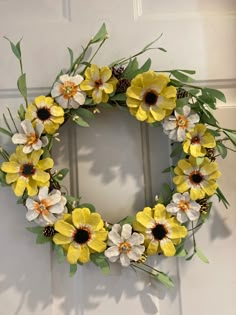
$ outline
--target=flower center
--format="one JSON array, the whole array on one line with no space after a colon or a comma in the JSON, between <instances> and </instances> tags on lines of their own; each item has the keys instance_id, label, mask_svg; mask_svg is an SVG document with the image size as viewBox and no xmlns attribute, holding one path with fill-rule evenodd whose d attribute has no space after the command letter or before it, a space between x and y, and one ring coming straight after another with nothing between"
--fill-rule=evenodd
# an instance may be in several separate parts
<instances>
[{"instance_id":1,"label":"flower center","mask_svg":"<svg viewBox=\"0 0 236 315\"><path fill-rule=\"evenodd\" d=\"M33 165L34 164L29 164L31 163L22 165L20 171L21 175L25 176L26 177L27 177L34 174L35 173L35 169Z\"/></svg>"},{"instance_id":2,"label":"flower center","mask_svg":"<svg viewBox=\"0 0 236 315\"><path fill-rule=\"evenodd\" d=\"M204 177L199 171L195 171L193 172L189 175L189 179L191 183L195 184L199 184L203 181Z\"/></svg>"},{"instance_id":3,"label":"flower center","mask_svg":"<svg viewBox=\"0 0 236 315\"><path fill-rule=\"evenodd\" d=\"M91 236L90 232L89 231L86 227L82 227L84 228L81 228L77 230L76 231L73 237L74 237L74 241L79 244L84 244L88 242L90 240Z\"/></svg>"},{"instance_id":4,"label":"flower center","mask_svg":"<svg viewBox=\"0 0 236 315\"><path fill-rule=\"evenodd\" d=\"M51 116L49 108L43 107L45 108L41 108L37 110L37 116L40 120L44 121L48 119L49 119L50 115Z\"/></svg>"},{"instance_id":5,"label":"flower center","mask_svg":"<svg viewBox=\"0 0 236 315\"><path fill-rule=\"evenodd\" d=\"M94 86L97 90L102 84L102 82L100 78L98 81L97 79L94 83Z\"/></svg>"},{"instance_id":6,"label":"flower center","mask_svg":"<svg viewBox=\"0 0 236 315\"><path fill-rule=\"evenodd\" d=\"M199 136L196 136L191 139L191 143L194 144L200 143L201 138L200 140Z\"/></svg>"},{"instance_id":7,"label":"flower center","mask_svg":"<svg viewBox=\"0 0 236 315\"><path fill-rule=\"evenodd\" d=\"M187 211L189 208L189 203L183 200L181 200L178 205L178 208L183 211Z\"/></svg>"},{"instance_id":8,"label":"flower center","mask_svg":"<svg viewBox=\"0 0 236 315\"><path fill-rule=\"evenodd\" d=\"M131 248L131 247L130 243L126 242L121 243L119 244L119 248L118 248L120 253L122 253L126 254L130 252Z\"/></svg>"},{"instance_id":9,"label":"flower center","mask_svg":"<svg viewBox=\"0 0 236 315\"><path fill-rule=\"evenodd\" d=\"M37 139L36 135L32 133L33 134L30 134L27 138L27 145L31 145L37 142L38 139Z\"/></svg>"},{"instance_id":10,"label":"flower center","mask_svg":"<svg viewBox=\"0 0 236 315\"><path fill-rule=\"evenodd\" d=\"M186 117L181 115L182 116L179 116L176 122L176 125L181 128L187 128L188 124L188 121Z\"/></svg>"},{"instance_id":11,"label":"flower center","mask_svg":"<svg viewBox=\"0 0 236 315\"><path fill-rule=\"evenodd\" d=\"M146 105L151 106L155 104L156 104L156 103L158 99L158 95L156 91L150 90L151 91L147 91L144 95L144 100L146 104Z\"/></svg>"},{"instance_id":12,"label":"flower center","mask_svg":"<svg viewBox=\"0 0 236 315\"><path fill-rule=\"evenodd\" d=\"M152 229L152 233L155 239L160 241L161 240L165 237L168 232L166 228L163 224L158 224Z\"/></svg>"},{"instance_id":13,"label":"flower center","mask_svg":"<svg viewBox=\"0 0 236 315\"><path fill-rule=\"evenodd\" d=\"M77 90L77 88L75 84L75 83L68 81L64 82L60 87L60 91L62 95L63 93L64 98L68 99L72 97L76 94Z\"/></svg>"},{"instance_id":14,"label":"flower center","mask_svg":"<svg viewBox=\"0 0 236 315\"><path fill-rule=\"evenodd\" d=\"M47 204L46 200L42 200L40 203L36 203L34 206L35 211L38 211L36 212L46 215L50 214L49 213L49 212L47 208L48 204Z\"/></svg>"}]
</instances>

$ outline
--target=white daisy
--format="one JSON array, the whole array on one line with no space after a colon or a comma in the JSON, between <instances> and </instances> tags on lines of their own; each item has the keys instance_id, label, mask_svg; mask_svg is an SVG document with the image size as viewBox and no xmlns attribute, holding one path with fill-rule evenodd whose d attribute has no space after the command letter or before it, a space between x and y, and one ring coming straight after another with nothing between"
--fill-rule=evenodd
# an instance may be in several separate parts
<instances>
[{"instance_id":1,"label":"white daisy","mask_svg":"<svg viewBox=\"0 0 236 315\"><path fill-rule=\"evenodd\" d=\"M65 197L60 194L62 193L58 190L54 190L48 193L48 187L44 187L46 186L40 188L38 195L33 199L28 197L26 201L26 206L28 210L26 214L26 219L29 221L34 221L41 226L45 226L53 224L59 219L61 218L63 214L67 211L65 207L66 202L67 202Z\"/></svg>"},{"instance_id":2,"label":"white daisy","mask_svg":"<svg viewBox=\"0 0 236 315\"><path fill-rule=\"evenodd\" d=\"M191 111L191 110L190 106L186 105L177 111L174 111L174 115L172 115L166 118L162 123L163 129L165 134L167 134L171 140L176 140L180 142L184 141L185 140L186 132L194 127L196 123L198 123L200 118L198 114Z\"/></svg>"},{"instance_id":3,"label":"white daisy","mask_svg":"<svg viewBox=\"0 0 236 315\"><path fill-rule=\"evenodd\" d=\"M179 193L175 193L172 197L172 202L166 206L166 210L173 215L175 215L177 219L180 223L184 223L189 220L192 221L198 220L200 213L201 205L197 203L197 202L190 199L190 196L188 192L184 192L183 194Z\"/></svg>"},{"instance_id":4,"label":"white daisy","mask_svg":"<svg viewBox=\"0 0 236 315\"><path fill-rule=\"evenodd\" d=\"M42 148L40 147L45 147L48 143L48 138L45 136L41 136L44 129L44 125L40 122L36 123L35 127L34 128L30 120L25 120L21 122L21 126L23 130L23 133L18 133L14 134L12 138L12 142L15 144L24 144L23 151L26 154L30 153L34 150L38 150Z\"/></svg>"},{"instance_id":5,"label":"white daisy","mask_svg":"<svg viewBox=\"0 0 236 315\"><path fill-rule=\"evenodd\" d=\"M104 253L107 258L112 262L116 262L119 258L122 266L126 267L129 266L131 261L138 261L145 250L145 246L141 245L144 241L144 236L141 234L136 232L132 233L132 226L128 224L124 224L122 227L120 224L114 224L111 230L108 234L108 246L110 246Z\"/></svg>"},{"instance_id":6,"label":"white daisy","mask_svg":"<svg viewBox=\"0 0 236 315\"><path fill-rule=\"evenodd\" d=\"M71 76L70 76L66 74L65 75L61 75L59 78L59 82L55 83L51 92L51 96L57 100L55 101L65 109L68 108L77 108L85 103L86 95L86 93L82 91L81 90L79 86L82 81L84 80L82 76L81 75Z\"/></svg>"}]
</instances>

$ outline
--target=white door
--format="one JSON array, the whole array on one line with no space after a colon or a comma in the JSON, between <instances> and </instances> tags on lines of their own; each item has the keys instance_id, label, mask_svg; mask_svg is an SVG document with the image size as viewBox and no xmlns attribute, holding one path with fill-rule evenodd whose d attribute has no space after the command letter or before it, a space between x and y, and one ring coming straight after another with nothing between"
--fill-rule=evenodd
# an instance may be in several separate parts
<instances>
[{"instance_id":1,"label":"white door","mask_svg":"<svg viewBox=\"0 0 236 315\"><path fill-rule=\"evenodd\" d=\"M173 259L160 260L160 268L170 273L176 283L175 289L168 290L150 280L141 273L137 275L131 270L112 267L110 276L105 277L95 266L89 265L79 269L74 279L68 276L68 265L58 265L48 245L35 245L34 237L25 228L24 208L15 204L16 200L10 189L0 188L0 240L1 244L0 273L0 315L60 315L131 314L198 315L235 315L236 281L236 254L235 247L236 201L235 186L236 155L230 154L227 161L220 161L223 176L219 182L231 205L228 211L215 201L212 218L198 234L198 242L210 260L209 266L195 258L190 262ZM95 60L101 66L124 56L129 56L163 33L158 45L167 49L168 53L153 51L139 59L143 62L150 55L155 70L166 70L175 68L196 69L198 83L222 89L229 102L225 105L219 104L217 116L223 126L236 129L236 4L234 0L187 0L171 1L147 0L94 1L64 0L57 1L47 0L0 0L0 33L15 41L23 37L22 46L23 58L31 99L47 92L56 75L69 61L66 46L78 52L88 39L96 33L102 23L106 22L110 38ZM98 115L89 128L75 127L64 129L55 155L60 168L69 166L72 172L66 182L72 193L83 197L83 201L93 203L104 218L114 222L128 214L136 212L152 201L166 178L160 171L168 166L168 139L157 130L143 127L132 117L124 112L116 110ZM0 98L1 114L7 105L14 111L22 101L16 89L19 67L9 48L9 43L0 37ZM9 148L10 144L1 137L1 144Z\"/></svg>"}]
</instances>

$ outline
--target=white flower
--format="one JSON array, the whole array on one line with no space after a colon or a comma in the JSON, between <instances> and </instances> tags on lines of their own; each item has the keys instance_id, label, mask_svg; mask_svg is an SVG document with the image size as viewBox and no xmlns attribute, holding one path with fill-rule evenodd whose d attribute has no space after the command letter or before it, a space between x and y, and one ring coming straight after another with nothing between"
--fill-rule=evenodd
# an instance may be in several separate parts
<instances>
[{"instance_id":1,"label":"white flower","mask_svg":"<svg viewBox=\"0 0 236 315\"><path fill-rule=\"evenodd\" d=\"M34 221L41 226L45 226L53 224L66 212L65 205L67 201L65 197L60 194L62 193L58 190L54 190L48 194L48 187L44 187L46 186L40 188L38 195L33 199L28 197L26 201L26 206L28 210L26 214L26 219L29 221Z\"/></svg>"},{"instance_id":2,"label":"white flower","mask_svg":"<svg viewBox=\"0 0 236 315\"><path fill-rule=\"evenodd\" d=\"M144 241L144 236L141 234L136 232L132 233L132 226L128 224L124 224L122 227L120 224L114 224L111 230L108 234L108 246L110 246L104 253L107 258L112 262L116 262L119 258L122 266L128 267L131 261L138 261L144 252L145 246L141 245Z\"/></svg>"},{"instance_id":3,"label":"white flower","mask_svg":"<svg viewBox=\"0 0 236 315\"><path fill-rule=\"evenodd\" d=\"M21 122L21 126L23 130L24 133L18 133L14 134L12 138L12 142L15 144L24 144L23 151L26 154L30 153L34 150L38 150L42 148L40 147L45 147L48 143L48 138L45 136L41 136L44 129L44 125L41 123L36 123L35 128L33 126L30 120L25 120Z\"/></svg>"},{"instance_id":4,"label":"white flower","mask_svg":"<svg viewBox=\"0 0 236 315\"><path fill-rule=\"evenodd\" d=\"M175 193L172 197L172 202L166 206L166 210L173 215L176 215L177 220L181 223L184 223L189 220L191 221L195 221L199 218L200 214L201 205L197 203L197 202L190 199L190 196L188 192L184 192L183 194L179 193Z\"/></svg>"},{"instance_id":5,"label":"white flower","mask_svg":"<svg viewBox=\"0 0 236 315\"><path fill-rule=\"evenodd\" d=\"M196 113L192 112L190 106L186 105L179 109L180 110L174 112L174 115L172 115L166 118L162 123L163 129L164 129L164 133L168 135L171 140L176 140L180 142L184 141L185 140L186 132L187 131L191 129L195 126L195 124L199 122L199 115Z\"/></svg>"},{"instance_id":6,"label":"white flower","mask_svg":"<svg viewBox=\"0 0 236 315\"><path fill-rule=\"evenodd\" d=\"M68 108L77 108L85 103L86 96L85 92L81 91L79 84L84 80L82 76L81 75L71 76L70 76L66 74L65 75L61 75L59 78L59 82L55 83L51 92L51 96L57 100L55 101L65 109Z\"/></svg>"}]
</instances>

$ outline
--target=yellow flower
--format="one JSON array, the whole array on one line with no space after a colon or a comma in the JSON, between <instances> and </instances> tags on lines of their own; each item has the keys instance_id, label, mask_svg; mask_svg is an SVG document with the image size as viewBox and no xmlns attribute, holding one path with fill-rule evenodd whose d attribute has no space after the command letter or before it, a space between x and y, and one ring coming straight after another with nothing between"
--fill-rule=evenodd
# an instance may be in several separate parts
<instances>
[{"instance_id":1,"label":"yellow flower","mask_svg":"<svg viewBox=\"0 0 236 315\"><path fill-rule=\"evenodd\" d=\"M193 156L194 157L200 157L205 156L207 152L206 148L214 148L216 145L215 139L213 135L209 132L206 131L207 127L202 124L197 124L195 127L186 134L186 138L183 143L183 148L184 152Z\"/></svg>"},{"instance_id":2,"label":"yellow flower","mask_svg":"<svg viewBox=\"0 0 236 315\"><path fill-rule=\"evenodd\" d=\"M116 78L112 77L112 71L106 66L103 67L99 69L97 65L92 64L91 67L88 67L85 72L85 78L86 78L80 85L81 90L84 90L90 96L92 96L93 101L97 104L103 102L107 102L109 98L109 94L113 93L115 91L117 82L118 82Z\"/></svg>"},{"instance_id":3,"label":"yellow flower","mask_svg":"<svg viewBox=\"0 0 236 315\"><path fill-rule=\"evenodd\" d=\"M174 256L176 252L175 245L179 242L180 238L184 238L187 234L187 229L183 226L180 225L178 221L167 212L165 207L161 204L157 204L153 209L147 207L143 209L143 211L136 213L136 220L133 224L134 230L140 232L144 235L145 239L145 243L146 251L148 255L154 255L159 252L163 252L164 256Z\"/></svg>"},{"instance_id":4,"label":"yellow flower","mask_svg":"<svg viewBox=\"0 0 236 315\"><path fill-rule=\"evenodd\" d=\"M57 221L55 225L55 230L60 233L57 233L54 235L53 240L55 244L62 245L67 252L67 259L70 264L76 264L78 261L82 263L87 263L90 259L90 252L103 252L106 248L106 241L108 232L105 230L103 221L98 213L91 213L88 208L77 208L72 211L72 216L65 216L63 220Z\"/></svg>"},{"instance_id":5,"label":"yellow flower","mask_svg":"<svg viewBox=\"0 0 236 315\"><path fill-rule=\"evenodd\" d=\"M166 86L170 81L169 77L164 74L158 74L153 71L149 70L150 71L137 75L131 82L131 86L128 88L126 93L127 97L127 104L130 110L131 114L141 121L147 121L148 123L152 123L156 121L160 121L171 114L173 110L176 106L176 88L173 86Z\"/></svg>"},{"instance_id":6,"label":"yellow flower","mask_svg":"<svg viewBox=\"0 0 236 315\"><path fill-rule=\"evenodd\" d=\"M52 159L48 158L40 160L43 150L41 149L28 154L23 153L23 146L18 146L16 149L16 153L13 153L10 157L9 162L3 162L1 166L2 171L6 172L6 180L7 184L11 184L14 192L17 197L22 196L25 190L26 189L29 196L33 196L37 194L38 190L38 187L49 186L49 182L50 176L48 172L45 172L45 170L52 168L54 163Z\"/></svg>"},{"instance_id":7,"label":"yellow flower","mask_svg":"<svg viewBox=\"0 0 236 315\"><path fill-rule=\"evenodd\" d=\"M215 192L218 186L215 180L220 177L221 173L218 170L218 165L216 162L212 162L207 158L202 158L202 161L198 161L200 160L191 156L190 155L189 159L183 159L179 161L177 166L174 170L176 175L173 179L173 181L176 186L178 192L183 193L186 191L190 191L190 198L193 200L201 199L206 196L212 196Z\"/></svg>"},{"instance_id":8,"label":"yellow flower","mask_svg":"<svg viewBox=\"0 0 236 315\"><path fill-rule=\"evenodd\" d=\"M36 125L36 123L43 123L44 127L44 131L49 134L53 134L60 126L64 121L64 112L63 108L56 104L52 98L50 97L40 96L35 98L34 102L28 106L27 111L26 109L25 119L32 121L33 125Z\"/></svg>"}]
</instances>

